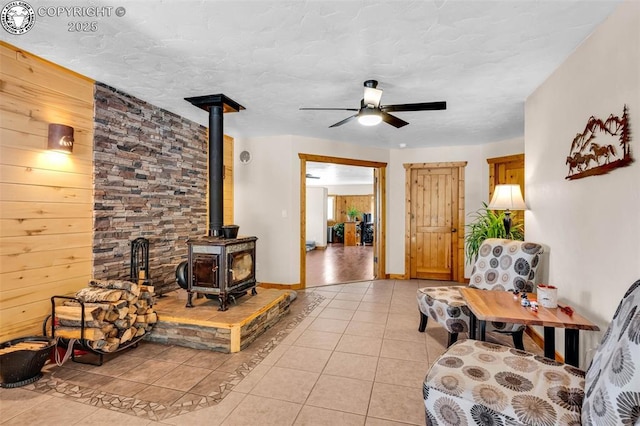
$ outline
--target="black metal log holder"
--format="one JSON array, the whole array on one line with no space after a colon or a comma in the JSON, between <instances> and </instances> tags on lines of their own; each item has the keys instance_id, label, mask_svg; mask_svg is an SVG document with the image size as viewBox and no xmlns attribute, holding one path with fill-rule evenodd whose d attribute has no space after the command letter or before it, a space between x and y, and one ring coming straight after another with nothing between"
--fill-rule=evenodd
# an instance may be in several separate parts
<instances>
[{"instance_id":1,"label":"black metal log holder","mask_svg":"<svg viewBox=\"0 0 640 426\"><path fill-rule=\"evenodd\" d=\"M46 318L43 325L43 333L46 337L47 333L46 326L50 319L50 336L55 339L56 323L56 316L55 312L56 306L56 299L63 299L75 301L81 305L81 316L80 339L76 339L73 348L67 348L72 351L71 358L74 362L92 365L101 366L104 361L104 355L116 353L128 348L136 346L144 337L146 333L141 336L132 338L129 342L121 346L116 350L111 352L105 352L91 347L88 340L85 339L85 303L79 299L74 297L57 295L51 297L52 311L51 315ZM78 357L75 356L75 348L98 356L98 362L83 361L82 356ZM60 338L59 341L63 341L64 346L68 346L69 339Z\"/></svg>"}]
</instances>

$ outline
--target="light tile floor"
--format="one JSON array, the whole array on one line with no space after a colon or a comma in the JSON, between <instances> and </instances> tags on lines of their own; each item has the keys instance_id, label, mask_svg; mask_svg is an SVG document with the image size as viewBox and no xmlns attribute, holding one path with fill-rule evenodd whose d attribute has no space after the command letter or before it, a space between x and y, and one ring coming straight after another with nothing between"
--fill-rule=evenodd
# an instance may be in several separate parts
<instances>
[{"instance_id":1,"label":"light tile floor","mask_svg":"<svg viewBox=\"0 0 640 426\"><path fill-rule=\"evenodd\" d=\"M147 343L98 367L68 362L62 368L50 364L42 381L49 387L31 385L15 389L0 389L0 423L5 424L93 425L108 424L149 425L153 424L188 425L421 425L425 423L422 396L422 382L432 362L444 351L447 337L444 329L431 321L425 333L417 332L419 320L415 295L419 287L444 284L436 281L405 281L384 280L330 286L299 292L299 300L292 305L292 315L296 315L295 327L277 326L252 343L250 349L237 354L225 354ZM540 350L525 336L526 349ZM140 401L145 401L150 411L136 410ZM103 402L106 394L111 398L109 408Z\"/></svg>"}]
</instances>

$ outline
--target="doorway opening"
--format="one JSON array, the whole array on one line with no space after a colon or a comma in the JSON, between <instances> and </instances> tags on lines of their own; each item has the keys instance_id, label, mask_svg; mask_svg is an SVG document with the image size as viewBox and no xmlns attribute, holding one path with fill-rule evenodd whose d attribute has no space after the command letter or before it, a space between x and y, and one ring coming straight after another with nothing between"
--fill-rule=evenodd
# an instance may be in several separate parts
<instances>
[{"instance_id":1,"label":"doorway opening","mask_svg":"<svg viewBox=\"0 0 640 426\"><path fill-rule=\"evenodd\" d=\"M344 158L299 154L301 162L300 186L301 190L300 203L300 280L302 288L373 279L385 276L384 239L386 194L385 189L386 163L357 160ZM343 173L365 177L361 184L346 185L328 184L331 180L322 178L324 174ZM359 182L356 176L352 182Z\"/></svg>"}]
</instances>

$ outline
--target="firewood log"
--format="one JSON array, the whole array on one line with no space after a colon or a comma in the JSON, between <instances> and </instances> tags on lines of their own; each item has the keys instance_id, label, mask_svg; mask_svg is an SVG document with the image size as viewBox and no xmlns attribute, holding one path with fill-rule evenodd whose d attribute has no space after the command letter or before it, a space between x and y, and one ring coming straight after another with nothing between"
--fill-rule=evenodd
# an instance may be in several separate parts
<instances>
[{"instance_id":1,"label":"firewood log","mask_svg":"<svg viewBox=\"0 0 640 426\"><path fill-rule=\"evenodd\" d=\"M90 287L86 287L76 292L76 298L82 301L87 302L114 302L120 300L122 296L123 290L113 290L97 288Z\"/></svg>"},{"instance_id":2,"label":"firewood log","mask_svg":"<svg viewBox=\"0 0 640 426\"><path fill-rule=\"evenodd\" d=\"M129 310L128 307L129 306L118 309L118 317L119 319L123 319L129 314Z\"/></svg>"},{"instance_id":3,"label":"firewood log","mask_svg":"<svg viewBox=\"0 0 640 426\"><path fill-rule=\"evenodd\" d=\"M130 328L132 323L129 318L122 318L124 319L119 319L114 322L114 324L118 329L122 330Z\"/></svg>"},{"instance_id":4,"label":"firewood log","mask_svg":"<svg viewBox=\"0 0 640 426\"><path fill-rule=\"evenodd\" d=\"M113 302L112 305L113 305L115 309L121 309L127 307L128 307L129 303L125 300L118 300L120 301Z\"/></svg>"},{"instance_id":5,"label":"firewood log","mask_svg":"<svg viewBox=\"0 0 640 426\"><path fill-rule=\"evenodd\" d=\"M129 293L128 292L129 296L127 296L125 300L130 304L135 304L138 300L139 299L138 296L134 296Z\"/></svg>"},{"instance_id":6,"label":"firewood log","mask_svg":"<svg viewBox=\"0 0 640 426\"><path fill-rule=\"evenodd\" d=\"M136 283L128 281L118 280L92 280L88 283L90 287L95 287L107 289L125 290L137 296L140 291L140 287Z\"/></svg>"},{"instance_id":7,"label":"firewood log","mask_svg":"<svg viewBox=\"0 0 640 426\"><path fill-rule=\"evenodd\" d=\"M56 306L55 311L56 317L60 320L67 320L80 322L82 318L82 309L79 304L75 306ZM97 321L99 322L104 320L105 310L98 306L93 306L87 307L85 304L84 315L85 321Z\"/></svg>"},{"instance_id":8,"label":"firewood log","mask_svg":"<svg viewBox=\"0 0 640 426\"><path fill-rule=\"evenodd\" d=\"M106 340L102 339L95 341L90 341L89 344L90 347L95 350L102 350L105 346L107 344Z\"/></svg>"},{"instance_id":9,"label":"firewood log","mask_svg":"<svg viewBox=\"0 0 640 426\"><path fill-rule=\"evenodd\" d=\"M114 309L110 311L105 315L105 321L112 322L114 322L119 319L119 311L116 309Z\"/></svg>"},{"instance_id":10,"label":"firewood log","mask_svg":"<svg viewBox=\"0 0 640 426\"><path fill-rule=\"evenodd\" d=\"M133 329L133 331L132 332L132 328L128 328L122 332L119 338L120 340L119 339L120 344L123 344L132 339L135 334L136 331L137 333L137 329Z\"/></svg>"},{"instance_id":11,"label":"firewood log","mask_svg":"<svg viewBox=\"0 0 640 426\"><path fill-rule=\"evenodd\" d=\"M157 322L157 314L154 312L143 315L138 315L136 319L136 324L153 324Z\"/></svg>"},{"instance_id":12,"label":"firewood log","mask_svg":"<svg viewBox=\"0 0 640 426\"><path fill-rule=\"evenodd\" d=\"M101 328L84 328L84 339L94 341L104 339L106 338L106 334L113 330L113 324L109 324ZM55 336L68 339L81 339L81 327L55 327Z\"/></svg>"},{"instance_id":13,"label":"firewood log","mask_svg":"<svg viewBox=\"0 0 640 426\"><path fill-rule=\"evenodd\" d=\"M119 348L120 344L120 340L116 337L112 337L104 339L94 342L90 342L90 346L94 349L99 350L106 353L115 352Z\"/></svg>"},{"instance_id":14,"label":"firewood log","mask_svg":"<svg viewBox=\"0 0 640 426\"><path fill-rule=\"evenodd\" d=\"M83 326L82 321L78 320L74 320L58 318L58 325L68 327L77 327L79 328ZM107 323L103 321L89 320L84 322L84 328L96 328L101 329Z\"/></svg>"},{"instance_id":15,"label":"firewood log","mask_svg":"<svg viewBox=\"0 0 640 426\"><path fill-rule=\"evenodd\" d=\"M152 295L153 295L155 291L154 290L154 286L146 285L144 285L140 287L141 292L146 292L151 294Z\"/></svg>"}]
</instances>

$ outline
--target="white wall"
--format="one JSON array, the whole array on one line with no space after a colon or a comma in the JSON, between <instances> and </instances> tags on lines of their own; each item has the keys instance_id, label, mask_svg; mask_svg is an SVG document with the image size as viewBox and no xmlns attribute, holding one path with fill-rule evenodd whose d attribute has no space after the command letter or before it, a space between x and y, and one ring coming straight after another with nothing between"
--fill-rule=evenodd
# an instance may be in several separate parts
<instances>
[{"instance_id":1,"label":"white wall","mask_svg":"<svg viewBox=\"0 0 640 426\"><path fill-rule=\"evenodd\" d=\"M387 263L386 272L390 274L404 274L405 171L403 163L455 161L469 161L466 170L465 207L468 213L480 208L482 201L488 202L488 167L486 158L523 153L523 138L518 138L489 144L421 149L389 150L362 147L351 144L287 135L273 137L255 138L236 138L234 151L238 153L245 149L252 153L252 161L248 164L241 164L236 157L234 163L235 222L242 227L242 235L255 235L259 238L257 246L257 279L262 282L281 284L299 284L300 204L300 163L298 153L333 156L383 162L387 162ZM466 265L465 276L470 276L470 266Z\"/></svg>"},{"instance_id":2,"label":"white wall","mask_svg":"<svg viewBox=\"0 0 640 426\"><path fill-rule=\"evenodd\" d=\"M517 138L483 145L474 145L420 149L397 149L391 150L387 179L390 190L388 194L387 243L387 272L391 274L404 274L405 243L404 239L405 225L405 176L406 170L402 164L411 163L453 162L468 161L465 171L465 209L468 214L480 208L483 201L488 203L489 183L489 168L486 159L496 157L522 153L524 149L524 142L522 138ZM470 277L471 265L465 264L465 277Z\"/></svg>"},{"instance_id":3,"label":"white wall","mask_svg":"<svg viewBox=\"0 0 640 426\"><path fill-rule=\"evenodd\" d=\"M299 234L291 220L299 221L299 205L294 203L291 187L292 181L299 179L292 166L290 155L292 143L289 137L246 140L235 139L234 153L239 153L246 149L252 153L252 161L247 164L240 163L236 154L234 160L234 221L238 224L243 235L254 235L258 237L256 249L256 276L259 281L274 283L291 283L295 272L299 270L298 260Z\"/></svg>"},{"instance_id":4,"label":"white wall","mask_svg":"<svg viewBox=\"0 0 640 426\"><path fill-rule=\"evenodd\" d=\"M254 235L258 237L256 258L257 270L257 279L262 282L281 284L298 284L300 280L300 168L299 153L339 157L382 162L388 162L390 152L385 149L367 148L356 145L326 140L288 135L257 138L243 138L235 137L234 152L239 153L243 150L252 152L252 161L248 164L241 164L236 156L234 160L234 215L243 235Z\"/></svg>"},{"instance_id":5,"label":"white wall","mask_svg":"<svg viewBox=\"0 0 640 426\"><path fill-rule=\"evenodd\" d=\"M640 276L640 153L640 2L625 2L526 100L525 127L526 192L528 204L526 238L547 244L550 248L548 282L559 287L559 302L570 305L601 326L602 332L581 332L582 367L586 366L592 355L590 351L597 343L613 315L619 301L629 285ZM629 167L615 169L608 174L568 181L564 179L568 172L565 161L575 134L581 132L591 115L605 119L611 114L621 115L624 104L628 104L632 136L631 149L636 161ZM563 352L563 332L557 331L557 350Z\"/></svg>"},{"instance_id":6,"label":"white wall","mask_svg":"<svg viewBox=\"0 0 640 426\"><path fill-rule=\"evenodd\" d=\"M328 193L332 195L369 195L374 193L373 184L363 184L361 185L327 185Z\"/></svg>"},{"instance_id":7,"label":"white wall","mask_svg":"<svg viewBox=\"0 0 640 426\"><path fill-rule=\"evenodd\" d=\"M321 187L307 187L306 196L306 241L315 241L316 246L327 246L327 188Z\"/></svg>"}]
</instances>

